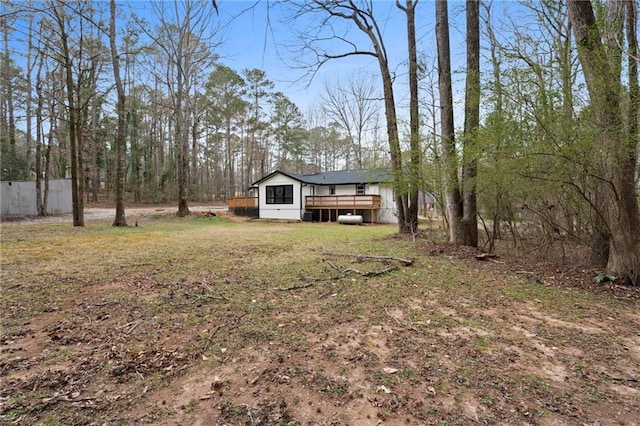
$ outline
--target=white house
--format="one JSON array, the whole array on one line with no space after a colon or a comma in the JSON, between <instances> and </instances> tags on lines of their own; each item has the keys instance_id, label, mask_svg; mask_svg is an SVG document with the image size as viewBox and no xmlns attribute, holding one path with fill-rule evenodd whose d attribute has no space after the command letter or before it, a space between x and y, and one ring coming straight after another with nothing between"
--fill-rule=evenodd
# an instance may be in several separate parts
<instances>
[{"instance_id":1,"label":"white house","mask_svg":"<svg viewBox=\"0 0 640 426\"><path fill-rule=\"evenodd\" d=\"M252 187L258 191L259 218L268 219L285 219L311 221L336 221L338 216L344 214L361 214L365 223L396 223L397 219L392 176L389 170L383 169L375 170L327 172L307 175L294 174L281 171L276 171L255 182Z\"/></svg>"}]
</instances>

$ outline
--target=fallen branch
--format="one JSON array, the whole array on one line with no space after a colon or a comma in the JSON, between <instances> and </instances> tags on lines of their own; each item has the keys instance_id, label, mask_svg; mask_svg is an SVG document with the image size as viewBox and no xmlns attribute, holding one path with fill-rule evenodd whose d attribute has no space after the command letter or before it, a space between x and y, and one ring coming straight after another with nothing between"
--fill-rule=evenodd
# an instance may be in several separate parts
<instances>
[{"instance_id":1,"label":"fallen branch","mask_svg":"<svg viewBox=\"0 0 640 426\"><path fill-rule=\"evenodd\" d=\"M247 412L247 415L250 421L250 425L253 426L257 424L254 419L253 416L252 411L251 411L253 407L252 407L247 404L241 404L246 408Z\"/></svg>"},{"instance_id":2,"label":"fallen branch","mask_svg":"<svg viewBox=\"0 0 640 426\"><path fill-rule=\"evenodd\" d=\"M209 293L211 293L216 294L216 298L219 298L226 301L230 300L223 295L218 293L205 282L203 280L202 285Z\"/></svg>"},{"instance_id":3,"label":"fallen branch","mask_svg":"<svg viewBox=\"0 0 640 426\"><path fill-rule=\"evenodd\" d=\"M361 271L351 268L347 268L343 270L344 277L350 273L352 273L366 277L373 277L383 275L398 269L398 267L396 266L391 266L384 269L377 271L373 271L365 272Z\"/></svg>"},{"instance_id":4,"label":"fallen branch","mask_svg":"<svg viewBox=\"0 0 640 426\"><path fill-rule=\"evenodd\" d=\"M330 287L324 292L319 294L318 293L318 298L322 298L326 297L334 292L334 289Z\"/></svg>"},{"instance_id":5,"label":"fallen branch","mask_svg":"<svg viewBox=\"0 0 640 426\"><path fill-rule=\"evenodd\" d=\"M276 287L275 290L284 291L289 291L307 288L312 286L315 282L332 281L340 280L351 274L359 275L365 277L377 277L389 273L398 269L398 266L394 265L389 266L381 270L365 272L354 268L349 268L341 269L333 263L331 261L325 260L326 264L339 273L338 275L334 275L327 278L311 277L302 277L301 280L305 281L305 284L291 286L289 287ZM393 260L400 263L405 266L412 265L414 261L410 260L386 256L351 255L345 254L324 253L328 256L352 256L359 260L368 259L366 260L387 261Z\"/></svg>"},{"instance_id":6,"label":"fallen branch","mask_svg":"<svg viewBox=\"0 0 640 426\"><path fill-rule=\"evenodd\" d=\"M498 255L491 253L483 253L475 256L475 259L479 261L494 259L498 257Z\"/></svg>"},{"instance_id":7,"label":"fallen branch","mask_svg":"<svg viewBox=\"0 0 640 426\"><path fill-rule=\"evenodd\" d=\"M390 313L386 307L384 309L386 314L392 318L399 326L404 327L404 324L396 317Z\"/></svg>"},{"instance_id":8,"label":"fallen branch","mask_svg":"<svg viewBox=\"0 0 640 426\"><path fill-rule=\"evenodd\" d=\"M392 318L398 325L408 330L415 331L419 333L420 333L420 330L416 329L413 325L413 321L409 318L407 319L407 323L406 325L400 320L389 312L387 308L385 307L384 309L386 314Z\"/></svg>"},{"instance_id":9,"label":"fallen branch","mask_svg":"<svg viewBox=\"0 0 640 426\"><path fill-rule=\"evenodd\" d=\"M280 287L274 288L275 290L284 291L288 291L302 289L310 287L314 285L314 282L308 282L308 283L300 285L296 285L288 287Z\"/></svg>"},{"instance_id":10,"label":"fallen branch","mask_svg":"<svg viewBox=\"0 0 640 426\"><path fill-rule=\"evenodd\" d=\"M361 275L364 276L365 274L366 273L352 268L344 268L346 269L342 270L342 276L340 277L343 277L349 274L349 273L353 273L357 275Z\"/></svg>"},{"instance_id":11,"label":"fallen branch","mask_svg":"<svg viewBox=\"0 0 640 426\"><path fill-rule=\"evenodd\" d=\"M208 348L211 342L211 340L221 329L225 327L231 322L239 323L241 318L248 314L243 314L239 316L236 316L225 321L214 329L212 331L209 335L205 342L204 348L205 352ZM234 326L230 329L235 328Z\"/></svg>"},{"instance_id":12,"label":"fallen branch","mask_svg":"<svg viewBox=\"0 0 640 426\"><path fill-rule=\"evenodd\" d=\"M129 329L125 330L126 333L130 333L145 320L139 319L125 324L116 328L118 330L127 328Z\"/></svg>"},{"instance_id":13,"label":"fallen branch","mask_svg":"<svg viewBox=\"0 0 640 426\"><path fill-rule=\"evenodd\" d=\"M340 270L336 265L329 261L326 261L327 264L337 271L341 271Z\"/></svg>"},{"instance_id":14,"label":"fallen branch","mask_svg":"<svg viewBox=\"0 0 640 426\"><path fill-rule=\"evenodd\" d=\"M321 282L323 282L335 280L342 278L342 276L331 276L329 277L324 278L318 277L301 277L300 279L304 281Z\"/></svg>"},{"instance_id":15,"label":"fallen branch","mask_svg":"<svg viewBox=\"0 0 640 426\"><path fill-rule=\"evenodd\" d=\"M50 398L43 398L42 401L44 404L48 405L60 402L67 402L74 403L95 400L99 398L95 397L78 397L74 398L67 395L55 395Z\"/></svg>"},{"instance_id":16,"label":"fallen branch","mask_svg":"<svg viewBox=\"0 0 640 426\"><path fill-rule=\"evenodd\" d=\"M185 296L189 298L193 298L197 300L223 300L228 301L229 299L222 295L218 294L202 294L202 295L188 291L184 290L183 292Z\"/></svg>"},{"instance_id":17,"label":"fallen branch","mask_svg":"<svg viewBox=\"0 0 640 426\"><path fill-rule=\"evenodd\" d=\"M4 288L4 291L12 290L12 289L21 287L23 285L21 284L17 284Z\"/></svg>"},{"instance_id":18,"label":"fallen branch","mask_svg":"<svg viewBox=\"0 0 640 426\"><path fill-rule=\"evenodd\" d=\"M396 261L400 263L404 266L411 266L414 262L414 260L385 256L379 256L359 255L355 255L356 259L361 260L389 260Z\"/></svg>"},{"instance_id":19,"label":"fallen branch","mask_svg":"<svg viewBox=\"0 0 640 426\"><path fill-rule=\"evenodd\" d=\"M400 258L389 256L379 256L369 255L351 254L329 253L322 253L326 256L343 257L355 257L357 261L367 260L371 260L384 261L382 260L391 261L396 261L400 263L404 266L409 266L413 264L414 260Z\"/></svg>"},{"instance_id":20,"label":"fallen branch","mask_svg":"<svg viewBox=\"0 0 640 426\"><path fill-rule=\"evenodd\" d=\"M391 266L389 267L379 271L372 271L364 273L363 276L368 277L378 276L383 275L398 269L398 267L396 266Z\"/></svg>"}]
</instances>

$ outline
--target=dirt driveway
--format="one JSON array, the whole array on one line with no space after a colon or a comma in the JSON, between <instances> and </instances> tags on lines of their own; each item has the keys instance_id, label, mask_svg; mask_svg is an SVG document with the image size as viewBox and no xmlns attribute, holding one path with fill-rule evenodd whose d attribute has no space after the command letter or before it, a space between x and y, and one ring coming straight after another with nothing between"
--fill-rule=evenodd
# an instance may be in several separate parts
<instances>
[{"instance_id":1,"label":"dirt driveway","mask_svg":"<svg viewBox=\"0 0 640 426\"><path fill-rule=\"evenodd\" d=\"M3 225L38 223L56 223L73 222L73 218L72 214L63 214L43 217L33 216L2 216L1 221ZM139 207L125 208L125 212L128 224L134 225L137 220L156 215L174 214L177 209L175 206L153 206L151 207ZM111 219L115 218L115 207L111 208L103 207L91 207L84 209L84 216L85 222L99 221ZM192 213L203 212L227 212L228 208L223 205L196 205L189 208Z\"/></svg>"}]
</instances>

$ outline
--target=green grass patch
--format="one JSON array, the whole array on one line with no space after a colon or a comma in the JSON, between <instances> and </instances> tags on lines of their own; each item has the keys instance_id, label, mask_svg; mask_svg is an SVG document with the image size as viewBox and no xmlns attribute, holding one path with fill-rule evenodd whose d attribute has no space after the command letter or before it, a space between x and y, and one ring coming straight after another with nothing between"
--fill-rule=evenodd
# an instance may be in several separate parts
<instances>
[{"instance_id":1,"label":"green grass patch","mask_svg":"<svg viewBox=\"0 0 640 426\"><path fill-rule=\"evenodd\" d=\"M560 352L572 344L576 353L630 363L633 355L612 357L613 338L601 344L599 333L578 332L555 320L576 321L602 307L601 319L618 314L608 309L614 302L605 297L526 281L485 264L425 253L411 239L393 238L395 226L345 226L337 224L234 222L219 218L159 216L147 219L138 227L117 228L105 223L91 223L80 229L67 224L44 224L2 227L0 266L2 279L1 324L16 346L39 336L38 366L46 367L82 359L83 385L88 389L95 383L122 384L135 398L146 389L164 389L192 368L236 368L232 382L271 387L275 395L287 386L303 385L318 398L328 398L340 404L367 393L385 403L380 412L391 417L397 408L391 398L416 392L435 403L415 409L427 416L446 409L437 399L477 391L473 398L488 410L515 394L545 399L555 391L545 370L524 367L540 365L536 357L548 357L544 349L557 353L557 360L569 359L568 379L596 371L594 359L576 360ZM51 396L48 388L42 396L25 384L4 419L11 421L35 410L31 402ZM175 418L174 408L149 404L142 413L149 422ZM38 423L66 424L69 419L49 407L38 416ZM114 423L109 413L129 410L125 402L115 401L109 412L96 413L95 423ZM366 255L415 260L410 267L390 259L366 259ZM197 416L197 400L186 399L184 411ZM366 377L364 382L352 383L350 375ZM376 386L386 386L394 392L390 397ZM384 371L387 366L400 366L392 375ZM602 389L594 387L589 396L598 396ZM292 406L306 404L292 396Z\"/></svg>"}]
</instances>

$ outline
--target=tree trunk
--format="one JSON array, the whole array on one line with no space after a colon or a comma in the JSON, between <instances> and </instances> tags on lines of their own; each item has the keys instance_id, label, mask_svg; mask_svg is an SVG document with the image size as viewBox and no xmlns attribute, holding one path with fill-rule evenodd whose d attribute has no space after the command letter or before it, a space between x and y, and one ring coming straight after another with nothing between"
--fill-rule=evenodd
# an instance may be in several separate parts
<instances>
[{"instance_id":1,"label":"tree trunk","mask_svg":"<svg viewBox=\"0 0 640 426\"><path fill-rule=\"evenodd\" d=\"M406 213L407 205L407 189L404 183L406 180L403 175L400 144L399 139L395 106L395 101L393 89L393 83L385 55L378 54L378 60L383 84L383 88L387 134L389 140L390 150L390 156L393 176L396 183L395 194L396 200L397 216L400 234L406 234L411 233L412 229L408 226Z\"/></svg>"},{"instance_id":2,"label":"tree trunk","mask_svg":"<svg viewBox=\"0 0 640 426\"><path fill-rule=\"evenodd\" d=\"M57 6L54 10L60 33L60 40L62 51L62 60L65 71L65 81L67 88L68 114L68 131L70 147L71 165L72 198L73 210L73 226L84 227L83 194L79 193L79 185L78 156L82 154L78 152L78 113L75 100L71 53L69 47L64 12L59 10Z\"/></svg>"},{"instance_id":3,"label":"tree trunk","mask_svg":"<svg viewBox=\"0 0 640 426\"><path fill-rule=\"evenodd\" d=\"M419 195L418 190L421 180L420 165L421 151L420 147L418 89L418 66L416 40L415 17L415 7L418 1L406 0L404 8L397 0L395 4L405 12L407 21L407 30L409 73L410 111L410 177L408 194L409 202L405 217L407 232L416 233L418 229L418 207Z\"/></svg>"},{"instance_id":4,"label":"tree trunk","mask_svg":"<svg viewBox=\"0 0 640 426\"><path fill-rule=\"evenodd\" d=\"M44 173L44 187L42 203L42 210L44 213L44 215L47 215L48 209L48 199L50 179L50 171L51 157L52 143L51 138L45 150L44 167L43 175Z\"/></svg>"},{"instance_id":5,"label":"tree trunk","mask_svg":"<svg viewBox=\"0 0 640 426\"><path fill-rule=\"evenodd\" d=\"M25 110L26 118L26 168L25 166L26 174L25 179L31 179L31 173L32 155L33 157L32 148L32 89L30 84L26 91ZM28 40L27 55L27 77L28 81L32 81L32 75L34 64L32 57L33 49L32 36L33 38L33 14L31 14L29 18Z\"/></svg>"},{"instance_id":6,"label":"tree trunk","mask_svg":"<svg viewBox=\"0 0 640 426\"><path fill-rule=\"evenodd\" d=\"M231 129L231 118L227 116L226 121L226 131L225 135L226 143L226 159L227 181L227 187L225 201L235 196L235 187L234 170L235 166L234 161L232 138Z\"/></svg>"},{"instance_id":7,"label":"tree trunk","mask_svg":"<svg viewBox=\"0 0 640 426\"><path fill-rule=\"evenodd\" d=\"M608 272L616 275L631 283L640 284L640 216L635 186L636 154L635 142L629 143L634 138L625 133L620 98L620 80L616 76L617 70L610 64L590 2L578 0L569 0L567 4L570 18L578 47L578 51L599 131L598 137L602 152L602 180L604 184L599 186L604 203L602 210L610 235L609 255L607 265Z\"/></svg>"},{"instance_id":8,"label":"tree trunk","mask_svg":"<svg viewBox=\"0 0 640 426\"><path fill-rule=\"evenodd\" d=\"M91 146L90 150L91 154L90 177L91 183L91 202L98 202L98 195L100 183L100 176L98 162L98 122L99 104L98 97L94 96L92 100L91 137ZM97 80L94 80L94 90L97 91Z\"/></svg>"},{"instance_id":9,"label":"tree trunk","mask_svg":"<svg viewBox=\"0 0 640 426\"><path fill-rule=\"evenodd\" d=\"M371 10L373 3L369 3L368 10L358 8L353 2L349 2L348 8L353 12L346 18L352 20L369 39L373 47L373 52L378 62L382 80L387 134L390 151L391 166L395 184L395 196L399 233L406 234L413 232L407 221L408 197L408 188L403 171L396 110L395 98L393 90L393 81L389 67L386 51L380 30ZM331 15L344 17L345 15L337 14L331 10L332 4L320 4L320 7Z\"/></svg>"},{"instance_id":10,"label":"tree trunk","mask_svg":"<svg viewBox=\"0 0 640 426\"><path fill-rule=\"evenodd\" d=\"M636 3L632 1L627 2L626 26L628 46L628 64L629 96L628 125L629 133L629 147L632 157L637 159L638 152L636 142L640 140L640 135L638 127L638 119L640 107L640 87L638 77L638 66L640 50L638 44L637 24L638 20L637 8Z\"/></svg>"},{"instance_id":11,"label":"tree trunk","mask_svg":"<svg viewBox=\"0 0 640 426\"><path fill-rule=\"evenodd\" d=\"M480 35L479 12L479 0L467 0L466 5L467 39L467 63L463 149L462 191L462 225L463 233L453 241L459 244L475 247L478 243L477 202L476 190L477 166L475 147L480 118Z\"/></svg>"},{"instance_id":12,"label":"tree trunk","mask_svg":"<svg viewBox=\"0 0 640 426\"><path fill-rule=\"evenodd\" d=\"M176 124L175 128L176 134L177 149L178 185L178 206L177 217L186 217L190 212L188 206L187 194L188 184L188 140L187 115L185 111L183 95L184 87L183 74L181 70L178 70L177 75L176 112ZM177 56L181 60L183 56L181 50L179 50ZM183 44L179 41L179 48Z\"/></svg>"},{"instance_id":13,"label":"tree trunk","mask_svg":"<svg viewBox=\"0 0 640 426\"><path fill-rule=\"evenodd\" d=\"M462 223L462 203L458 179L458 165L455 141L455 135L451 73L450 49L448 15L448 5L447 0L436 1L436 32L438 59L438 82L440 99L441 125L441 139L444 165L446 201L449 225L449 238L452 243L458 241L458 236L463 235L464 231Z\"/></svg>"},{"instance_id":14,"label":"tree trunk","mask_svg":"<svg viewBox=\"0 0 640 426\"><path fill-rule=\"evenodd\" d=\"M16 145L16 134L15 113L13 101L13 85L11 81L11 77L13 73L11 67L9 51L8 36L9 30L5 23L0 20L0 24L3 28L4 50L4 57L1 66L6 69L2 71L3 85L5 88L5 94L6 98L2 100L6 107L6 113L9 119L3 127L3 131L0 135L5 137L4 130L6 134L9 144L8 157L9 171L8 176L10 180L24 180L23 171L18 167ZM5 121L3 115L3 122Z\"/></svg>"},{"instance_id":15,"label":"tree trunk","mask_svg":"<svg viewBox=\"0 0 640 426\"><path fill-rule=\"evenodd\" d=\"M42 120L44 98L43 100L42 85L42 75L43 55L41 52L39 55L38 69L36 77L35 89L37 98L36 121L36 151L35 155L36 201L38 216L45 216L47 212L43 209L42 194L42 147L44 135L42 130L43 118Z\"/></svg>"},{"instance_id":16,"label":"tree trunk","mask_svg":"<svg viewBox=\"0 0 640 426\"><path fill-rule=\"evenodd\" d=\"M116 212L113 226L127 226L125 213L124 198L124 187L125 183L124 166L126 151L126 127L125 94L120 75L119 61L116 48L116 26L115 21L116 9L115 0L110 0L110 22L109 29L110 47L114 78L117 92L117 100L116 109L118 118L117 123L116 146Z\"/></svg>"}]
</instances>

